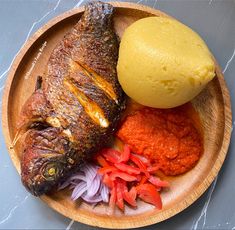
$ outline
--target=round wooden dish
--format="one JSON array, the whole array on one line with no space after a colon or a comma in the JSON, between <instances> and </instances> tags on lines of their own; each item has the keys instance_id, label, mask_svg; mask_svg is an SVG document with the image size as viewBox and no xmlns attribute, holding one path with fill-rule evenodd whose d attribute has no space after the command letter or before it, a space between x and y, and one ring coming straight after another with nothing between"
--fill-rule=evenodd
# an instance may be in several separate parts
<instances>
[{"instance_id":1,"label":"round wooden dish","mask_svg":"<svg viewBox=\"0 0 235 230\"><path fill-rule=\"evenodd\" d=\"M204 153L198 164L189 172L181 176L170 178L171 184L170 190L162 193L163 205L163 209L159 211L152 206L143 202L139 202L137 209L132 209L127 206L124 214L117 209L114 214L110 214L108 206L103 204L93 207L84 202L76 203L70 200L68 191L58 192L51 196L42 196L41 199L48 204L51 208L68 217L77 221L90 225L114 229L141 227L156 223L164 220L182 211L200 197L208 187L216 176L220 169L225 158L230 140L231 128L231 111L229 93L220 69L217 64L217 75L212 82L210 82L204 91L192 101L193 106L199 114L201 119L204 133ZM15 124L20 110L24 102L33 92L37 76L42 74L51 52L54 47L64 35L77 21L83 12L83 8L79 8L67 12L52 20L33 35L25 45L15 60L8 77L4 91L2 116L3 122L3 128L7 145L10 148L13 138L16 132ZM117 32L121 37L126 27L135 21L141 18L156 15L154 16L170 17L159 11L146 7L134 4L126 3L112 3L116 9L114 17L114 24ZM18 172L20 172L19 145L12 149L9 148L9 153Z\"/></svg>"}]
</instances>

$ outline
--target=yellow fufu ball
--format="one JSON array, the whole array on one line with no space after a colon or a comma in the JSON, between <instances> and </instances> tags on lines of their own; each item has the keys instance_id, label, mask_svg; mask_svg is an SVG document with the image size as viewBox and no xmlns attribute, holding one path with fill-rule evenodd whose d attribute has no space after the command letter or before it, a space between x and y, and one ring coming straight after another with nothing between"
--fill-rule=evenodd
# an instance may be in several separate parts
<instances>
[{"instance_id":1,"label":"yellow fufu ball","mask_svg":"<svg viewBox=\"0 0 235 230\"><path fill-rule=\"evenodd\" d=\"M137 21L126 29L122 38L119 51L119 56L117 68L118 74L118 79L123 89L128 96L143 105L158 108L169 108L181 105L193 99L206 85L215 75L215 66L210 52L205 43L198 34L188 27L181 23L173 19L162 17L148 17Z\"/></svg>"}]
</instances>

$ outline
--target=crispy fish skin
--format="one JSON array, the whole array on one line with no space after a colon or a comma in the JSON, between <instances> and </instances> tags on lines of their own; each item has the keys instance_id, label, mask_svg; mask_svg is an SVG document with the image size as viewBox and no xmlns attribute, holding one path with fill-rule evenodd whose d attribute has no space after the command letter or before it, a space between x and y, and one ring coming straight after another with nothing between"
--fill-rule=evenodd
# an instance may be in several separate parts
<instances>
[{"instance_id":1,"label":"crispy fish skin","mask_svg":"<svg viewBox=\"0 0 235 230\"><path fill-rule=\"evenodd\" d=\"M85 7L85 11L82 17L70 32L66 34L62 41L56 46L49 59L45 73L42 79L42 86L34 92L32 96L28 99L22 109L18 124L19 129L26 131L24 140L22 145L21 174L22 181L26 188L34 195L38 196L46 193L52 190L57 184L65 179L75 170L77 170L82 163L107 144L112 134L116 128L122 111L125 107L125 96L117 80L116 66L118 55L118 41L112 25L112 20L113 8L110 4L99 2L92 2Z\"/></svg>"}]
</instances>

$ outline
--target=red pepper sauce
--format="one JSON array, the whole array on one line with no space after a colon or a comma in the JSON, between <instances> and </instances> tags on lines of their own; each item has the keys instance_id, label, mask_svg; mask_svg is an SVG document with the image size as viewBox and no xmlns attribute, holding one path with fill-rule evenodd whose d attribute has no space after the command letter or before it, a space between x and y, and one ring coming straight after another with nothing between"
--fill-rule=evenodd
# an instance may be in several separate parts
<instances>
[{"instance_id":1,"label":"red pepper sauce","mask_svg":"<svg viewBox=\"0 0 235 230\"><path fill-rule=\"evenodd\" d=\"M199 117L190 102L188 104L172 109L155 109L146 107L142 107L139 109L135 106L131 113L125 117L121 126L116 135L125 143L128 144L133 152L148 157L153 163L157 163L160 169L165 175L172 176L181 174L187 172L195 166L199 159L203 151L202 135Z\"/></svg>"}]
</instances>

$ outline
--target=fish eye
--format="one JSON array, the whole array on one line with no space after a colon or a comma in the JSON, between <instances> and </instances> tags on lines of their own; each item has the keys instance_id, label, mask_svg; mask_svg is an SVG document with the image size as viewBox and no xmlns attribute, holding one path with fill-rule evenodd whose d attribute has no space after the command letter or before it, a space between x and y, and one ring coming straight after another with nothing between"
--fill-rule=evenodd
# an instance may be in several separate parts
<instances>
[{"instance_id":1,"label":"fish eye","mask_svg":"<svg viewBox=\"0 0 235 230\"><path fill-rule=\"evenodd\" d=\"M52 176L54 175L56 171L54 167L53 167L49 169L48 172L49 175Z\"/></svg>"},{"instance_id":2,"label":"fish eye","mask_svg":"<svg viewBox=\"0 0 235 230\"><path fill-rule=\"evenodd\" d=\"M49 163L47 164L43 167L42 174L43 177L48 180L54 180L54 179L58 174L59 171L57 165L53 163Z\"/></svg>"}]
</instances>

